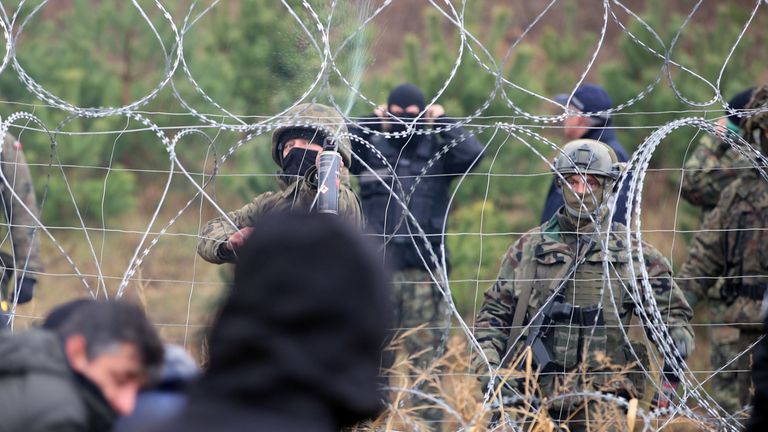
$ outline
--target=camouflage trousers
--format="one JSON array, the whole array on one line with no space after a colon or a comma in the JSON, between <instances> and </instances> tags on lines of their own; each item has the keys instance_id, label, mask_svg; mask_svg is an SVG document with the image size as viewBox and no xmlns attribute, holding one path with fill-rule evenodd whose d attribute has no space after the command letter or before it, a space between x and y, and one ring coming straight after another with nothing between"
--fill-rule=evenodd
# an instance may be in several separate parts
<instances>
[{"instance_id":1,"label":"camouflage trousers","mask_svg":"<svg viewBox=\"0 0 768 432\"><path fill-rule=\"evenodd\" d=\"M415 388L424 393L440 397L436 392L437 388L432 379L440 375L438 371L430 369L440 346L445 342L443 338L445 334L447 305L441 293L427 271L418 269L409 269L393 274L393 290L395 310L396 339L399 343L401 354L407 355L411 374L419 374L424 371L428 371L429 380L416 384ZM442 409L436 408L434 402L426 398L415 396L410 399L414 415L419 418L423 426L419 430L441 430L440 423L443 418Z\"/></svg>"},{"instance_id":2,"label":"camouflage trousers","mask_svg":"<svg viewBox=\"0 0 768 432\"><path fill-rule=\"evenodd\" d=\"M709 298L709 322L708 333L710 345L710 370L714 372L730 362L754 342L759 334L745 331L731 326L723 325L725 312L727 305L721 300ZM751 369L751 352L747 352L731 363L711 378L711 395L727 412L734 414L750 403Z\"/></svg>"},{"instance_id":3,"label":"camouflage trousers","mask_svg":"<svg viewBox=\"0 0 768 432\"><path fill-rule=\"evenodd\" d=\"M393 277L393 292L395 299L395 318L396 330L404 338L403 345L407 354L413 358L413 364L420 368L428 367L433 359L436 351L440 345L445 332L447 305L437 286L430 277L428 271L417 269L409 269L395 273Z\"/></svg>"}]
</instances>

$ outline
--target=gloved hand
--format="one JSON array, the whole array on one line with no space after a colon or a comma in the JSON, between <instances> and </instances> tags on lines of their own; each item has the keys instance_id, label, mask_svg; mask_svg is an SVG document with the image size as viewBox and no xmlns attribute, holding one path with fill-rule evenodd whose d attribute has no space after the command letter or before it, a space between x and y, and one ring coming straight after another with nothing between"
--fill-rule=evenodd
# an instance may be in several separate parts
<instances>
[{"instance_id":1,"label":"gloved hand","mask_svg":"<svg viewBox=\"0 0 768 432\"><path fill-rule=\"evenodd\" d=\"M229 236L227 241L220 244L217 249L216 253L221 260L229 260L234 259L239 248L243 245L253 229L252 227L244 227Z\"/></svg>"},{"instance_id":2,"label":"gloved hand","mask_svg":"<svg viewBox=\"0 0 768 432\"><path fill-rule=\"evenodd\" d=\"M16 294L17 303L20 304L26 303L32 300L33 295L35 286L37 282L36 279L27 276L17 279L17 286L14 292L15 296Z\"/></svg>"},{"instance_id":3,"label":"gloved hand","mask_svg":"<svg viewBox=\"0 0 768 432\"><path fill-rule=\"evenodd\" d=\"M680 355L683 359L687 358L691 354L695 348L695 342L694 337L687 328L680 326L673 327L670 327L670 335Z\"/></svg>"}]
</instances>

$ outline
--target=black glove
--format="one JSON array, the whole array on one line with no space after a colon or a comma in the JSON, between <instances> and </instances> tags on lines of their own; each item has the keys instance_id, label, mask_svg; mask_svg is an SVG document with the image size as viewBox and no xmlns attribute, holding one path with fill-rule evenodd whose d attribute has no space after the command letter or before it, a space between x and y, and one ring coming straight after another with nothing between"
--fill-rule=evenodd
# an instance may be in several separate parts
<instances>
[{"instance_id":1,"label":"black glove","mask_svg":"<svg viewBox=\"0 0 768 432\"><path fill-rule=\"evenodd\" d=\"M32 300L33 295L35 286L37 282L36 279L28 277L17 279L17 285L15 293L16 295L17 303L20 304L26 303Z\"/></svg>"}]
</instances>

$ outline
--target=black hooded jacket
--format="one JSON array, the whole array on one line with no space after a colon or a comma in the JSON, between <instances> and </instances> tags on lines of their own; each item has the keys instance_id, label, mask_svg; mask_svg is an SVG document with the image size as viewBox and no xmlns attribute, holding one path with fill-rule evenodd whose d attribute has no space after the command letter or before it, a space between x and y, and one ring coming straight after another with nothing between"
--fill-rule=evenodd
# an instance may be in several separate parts
<instances>
[{"instance_id":1,"label":"black hooded jacket","mask_svg":"<svg viewBox=\"0 0 768 432\"><path fill-rule=\"evenodd\" d=\"M168 431L277 431L290 432L335 431L377 414L382 407L377 379L381 351L386 335L390 311L387 279L369 247L337 217L323 214L305 215L292 214L267 218L255 227L236 264L234 284L210 333L210 366L192 392L187 408L175 422L157 430Z\"/></svg>"},{"instance_id":2,"label":"black hooded jacket","mask_svg":"<svg viewBox=\"0 0 768 432\"><path fill-rule=\"evenodd\" d=\"M479 163L484 147L475 136L464 128L452 125L453 120L441 117L432 124L424 120L421 128L433 127L450 128L441 132L424 135L412 135L402 139L388 138L366 132L355 126L349 125L350 132L367 141L369 146L353 140L353 152L369 166L370 170L357 160L352 161L350 172L358 176L360 187L360 197L369 232L377 235L378 240L387 239L386 256L388 265L395 270L402 270L425 267L412 241L412 236L417 235L417 228L409 219L405 218L403 208L392 197L392 193L377 177L383 179L396 195L403 200L407 199L408 209L428 237L432 248L438 255L441 251L443 227L448 211L451 182L466 173ZM416 239L416 245L429 266L434 268L421 239ZM362 121L371 130L381 130L380 120ZM392 167L399 183L393 180L393 173L386 164Z\"/></svg>"}]
</instances>

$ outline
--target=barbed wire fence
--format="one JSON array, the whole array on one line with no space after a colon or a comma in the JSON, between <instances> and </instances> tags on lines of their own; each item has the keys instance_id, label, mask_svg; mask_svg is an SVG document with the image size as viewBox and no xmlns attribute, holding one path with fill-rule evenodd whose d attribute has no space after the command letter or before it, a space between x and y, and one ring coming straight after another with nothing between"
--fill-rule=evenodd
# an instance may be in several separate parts
<instances>
[{"instance_id":1,"label":"barbed wire fence","mask_svg":"<svg viewBox=\"0 0 768 432\"><path fill-rule=\"evenodd\" d=\"M303 102L324 102L338 109L347 123L372 134L391 138L435 134L461 127L477 135L486 133L485 156L492 168L503 147L524 147L544 169L517 173L468 170L453 184L450 208L465 179L476 177L487 178L487 183L514 182L520 177L540 176L548 181L554 168L551 159L561 145L541 133L558 127L567 116L577 114L552 99L512 82L502 72L517 48L547 13L560 6L559 0L551 0L510 45L504 56L495 56L465 24L467 15L474 13L472 1L429 1L429 7L441 15L459 38L455 60L442 85L426 105L439 103L463 62L473 62L495 80L484 101L467 117L454 117L425 129L416 126L426 113L422 112L401 134L377 131L349 114L352 103L375 109L379 101L359 90L364 65L346 74L339 65L339 58L395 1L361 2L353 31L341 38L332 35L340 9L348 7L340 2L276 2L292 17L319 63L313 79L299 97L276 113L236 114L204 91L189 66L185 45L195 25L222 2L191 3L180 21L161 0L152 1L152 10L137 0L130 0L134 11L144 17L147 32L154 34L165 59L162 79L135 101L116 107L75 106L37 82L17 59L17 42L49 2L44 0L33 6L22 0L14 8L0 2L0 19L5 45L0 74L15 74L24 88L41 102L29 105L12 100L1 102L16 111L0 122L0 135L44 134L51 142L51 161L29 160L36 172L47 172L46 193L53 182L60 181L71 200L79 224L71 226L43 222L35 215L37 234L46 245L47 263L67 263L42 275L44 291L57 289L53 285L77 285L81 294L103 298L121 297L155 284L177 285L187 291L185 299L175 290L171 302L183 306L183 319L159 321L157 326L183 331L183 340L208 325L203 316L192 317L192 304L201 289L219 289L226 284L215 277L199 277L201 264L192 245L185 265L189 277L144 277L142 272L154 259L162 263L164 250L158 245L195 244L208 207L226 219L226 209L217 197L227 191L213 189L215 179L274 176L268 172L227 172L227 163L241 155L243 147L283 126L303 124L285 113ZM736 134L724 134L710 117L713 110L746 117L757 113L733 110L721 92L723 77L742 38L758 17L765 17L766 2L757 0L713 83L673 58L677 44L703 2L695 3L669 45L623 1L602 1L602 27L591 31L598 37L596 47L569 94L588 79L605 44L607 28L612 25L662 63L657 74L642 91L609 110L579 115L640 116L659 113L627 112L632 107L662 86L690 108L663 113L680 117L673 122L640 126L648 134L627 163L632 176L624 175L618 180L629 187L628 229L608 234L599 241L607 243L611 234L626 237L626 253L640 263L641 272L623 283L621 289L637 300L640 323L661 357L639 367L654 390L658 390L658 373L666 363L682 379L680 395L669 410L635 409L648 426L679 415L696 419L714 429L738 430L742 421L720 407L704 387L708 380L727 366L705 371L691 370L681 358L661 314L645 267L643 252L631 246L652 232L694 233L700 230L642 230L646 176L679 173L682 168L651 168L651 160L664 139L681 127L713 135L728 143L756 167L768 162L760 152ZM149 173L164 179L155 204L129 226L90 226L82 214L67 173L74 169L104 172L102 204L109 199L106 186L109 176L118 172ZM485 356L474 335L474 317L461 314L454 300L454 287L459 281L476 284L477 296L495 281L486 279L452 280L447 273L446 253L433 250L428 236L407 208L421 179L428 176L426 168L409 190L403 190L391 165L388 179L373 171L357 154L352 157L392 193L391 206L400 206L414 231L410 234L424 265L448 306L442 343L433 353L435 360L442 356L451 335L460 335L476 355ZM165 169L113 165L112 159L98 164L65 163L56 154L68 139L87 141L91 135L119 136L149 132L167 157ZM713 97L704 101L690 100L677 86L673 71L692 77L709 86ZM480 416L466 419L438 395L427 394L418 386L395 390L429 398L458 420L462 430L469 430L485 420ZM66 129L75 122L106 118L126 119L124 129L74 133ZM510 93L522 93L557 108L557 114L527 113ZM515 231L477 232L448 230L448 215L442 224L444 238L468 236L483 237L517 237L525 233ZM639 21L663 50L656 49L641 41L618 16L623 13ZM162 91L170 91L178 104L178 112L157 112L146 108ZM186 159L185 139L193 136L207 144L203 163ZM627 410L629 402L613 395L586 391L569 395L591 397ZM506 402L490 388L480 397L481 413ZM207 105L205 110L196 107L176 87L184 80ZM57 124L47 124L34 114L39 109L57 110L64 118ZM500 100L510 109L508 117L485 115L492 102ZM105 248L107 236L123 236L132 248ZM461 143L461 139L449 142L431 158L428 168ZM42 314L29 313L13 304L10 313L17 319L38 320ZM615 303L611 278L606 278L600 297ZM166 118L179 115L192 120L185 126L166 126ZM0 179L16 200L23 202L11 187L15 180L0 173ZM196 222L197 231L177 227L181 219ZM349 138L380 155L371 143L349 134ZM485 359L491 382L501 373ZM530 402L531 396L517 392L516 400ZM162 17L162 30L149 15ZM606 275L612 272L608 261L603 262ZM697 331L713 325L694 324ZM630 339L628 329L621 327L625 338ZM119 269L109 262L126 263ZM160 35L172 33L170 42ZM6 248L13 239L5 235ZM172 199L177 192L184 199Z\"/></svg>"}]
</instances>

